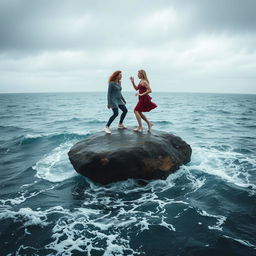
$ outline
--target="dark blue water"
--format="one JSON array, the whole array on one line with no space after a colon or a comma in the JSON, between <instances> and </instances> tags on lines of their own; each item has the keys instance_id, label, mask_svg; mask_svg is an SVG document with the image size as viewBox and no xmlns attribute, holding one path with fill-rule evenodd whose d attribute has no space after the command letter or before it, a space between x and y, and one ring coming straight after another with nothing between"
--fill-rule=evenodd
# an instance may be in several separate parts
<instances>
[{"instance_id":1,"label":"dark blue water","mask_svg":"<svg viewBox=\"0 0 256 256\"><path fill-rule=\"evenodd\" d=\"M102 93L48 93L44 94L0 94L0 227L0 255L152 255L156 256L171 255L256 255L256 95L161 93L153 93L153 100L159 107L148 114L149 119L154 122L154 129L167 131L182 137L193 148L192 161L165 180L146 182L133 180L102 186L93 183L75 172L68 160L67 152L73 144L95 132L102 129L111 113L106 107L106 95ZM136 123L132 110L137 100L133 93L124 93L129 111L126 122L129 128L135 127ZM117 119L111 128L116 129Z\"/></svg>"}]
</instances>

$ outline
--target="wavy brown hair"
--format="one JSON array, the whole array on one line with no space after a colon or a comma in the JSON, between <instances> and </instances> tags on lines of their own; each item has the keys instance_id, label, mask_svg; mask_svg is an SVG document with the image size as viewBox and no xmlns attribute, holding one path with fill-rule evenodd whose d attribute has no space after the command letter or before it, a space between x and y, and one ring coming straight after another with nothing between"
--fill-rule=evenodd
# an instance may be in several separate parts
<instances>
[{"instance_id":1,"label":"wavy brown hair","mask_svg":"<svg viewBox=\"0 0 256 256\"><path fill-rule=\"evenodd\" d=\"M108 82L116 81L117 78L122 71L118 70L119 71L115 71L109 78ZM120 82L119 80L118 83Z\"/></svg>"}]
</instances>

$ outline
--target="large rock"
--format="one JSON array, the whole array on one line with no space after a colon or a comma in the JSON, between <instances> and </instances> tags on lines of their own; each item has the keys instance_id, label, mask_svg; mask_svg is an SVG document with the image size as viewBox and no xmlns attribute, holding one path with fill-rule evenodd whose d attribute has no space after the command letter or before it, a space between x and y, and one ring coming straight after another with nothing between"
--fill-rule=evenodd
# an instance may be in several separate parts
<instances>
[{"instance_id":1,"label":"large rock","mask_svg":"<svg viewBox=\"0 0 256 256\"><path fill-rule=\"evenodd\" d=\"M113 131L111 135L106 135L102 132L96 133L75 144L68 153L69 158L75 170L79 173L87 177L96 182L103 184L124 180L130 178L151 180L152 179L163 179L176 170L182 165L190 161L192 151L190 146L179 137L163 132L155 131L145 134L137 133L127 129Z\"/></svg>"}]
</instances>

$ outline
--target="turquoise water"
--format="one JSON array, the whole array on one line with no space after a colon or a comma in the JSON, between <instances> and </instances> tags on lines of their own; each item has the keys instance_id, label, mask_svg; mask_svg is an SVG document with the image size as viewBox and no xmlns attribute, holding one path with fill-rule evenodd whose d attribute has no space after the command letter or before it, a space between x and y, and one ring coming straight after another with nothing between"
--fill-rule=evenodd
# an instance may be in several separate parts
<instances>
[{"instance_id":1,"label":"turquoise water","mask_svg":"<svg viewBox=\"0 0 256 256\"><path fill-rule=\"evenodd\" d=\"M146 182L131 180L103 186L98 185L77 174L70 164L67 154L71 146L80 140L102 129L112 112L106 108L106 93L41 93L37 94L0 94L0 180L0 239L1 255L162 255L256 255L256 160L255 156L256 144L256 95L175 93L152 93L153 100L159 107L146 115L154 122L154 129L167 131L178 135L191 145L193 151L191 162L164 180ZM133 93L123 93L127 103L128 112L125 123L130 130L137 125L132 111L137 100ZM118 121L116 118L111 128L116 129Z\"/></svg>"}]
</instances>

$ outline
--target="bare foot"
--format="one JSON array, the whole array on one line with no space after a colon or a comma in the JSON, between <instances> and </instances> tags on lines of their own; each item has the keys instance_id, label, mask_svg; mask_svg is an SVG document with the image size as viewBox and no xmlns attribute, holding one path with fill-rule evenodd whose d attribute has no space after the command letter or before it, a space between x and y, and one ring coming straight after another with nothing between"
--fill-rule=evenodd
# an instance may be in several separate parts
<instances>
[{"instance_id":1,"label":"bare foot","mask_svg":"<svg viewBox=\"0 0 256 256\"><path fill-rule=\"evenodd\" d=\"M149 122L148 127L148 132L151 132L151 129L154 124L151 122Z\"/></svg>"},{"instance_id":2,"label":"bare foot","mask_svg":"<svg viewBox=\"0 0 256 256\"><path fill-rule=\"evenodd\" d=\"M136 132L141 132L142 134L143 130L143 127L138 127L132 130Z\"/></svg>"}]
</instances>

